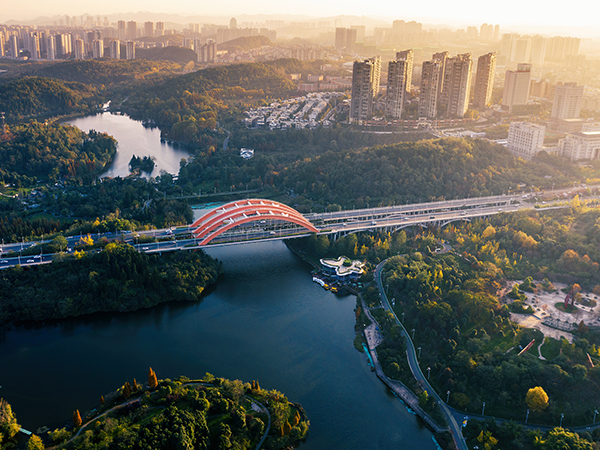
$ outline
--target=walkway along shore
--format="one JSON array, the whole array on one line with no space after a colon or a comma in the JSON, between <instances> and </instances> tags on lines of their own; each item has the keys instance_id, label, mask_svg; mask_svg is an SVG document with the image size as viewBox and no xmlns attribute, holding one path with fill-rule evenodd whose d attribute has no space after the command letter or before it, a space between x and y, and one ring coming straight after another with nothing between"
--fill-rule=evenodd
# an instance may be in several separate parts
<instances>
[{"instance_id":1,"label":"walkway along shore","mask_svg":"<svg viewBox=\"0 0 600 450\"><path fill-rule=\"evenodd\" d=\"M367 340L368 349L370 353L377 376L420 417L437 433L448 431L448 429L440 427L419 405L419 401L416 395L400 381L392 380L384 374L377 356L376 347L381 342L375 339L377 332L378 323L371 314L370 310L366 306L363 297L359 294L361 301L363 310L371 322L371 324L365 328L364 333Z\"/></svg>"},{"instance_id":2,"label":"walkway along shore","mask_svg":"<svg viewBox=\"0 0 600 450\"><path fill-rule=\"evenodd\" d=\"M381 296L381 301L384 309L392 313L397 324L401 327L403 335L407 343L407 357L410 368L413 375L423 390L427 391L429 395L433 396L437 402L449 425L449 430L453 438L454 443L457 450L469 450L462 434L462 430L455 417L447 404L441 399L437 393L431 386L423 374L419 365L414 345L410 336L401 321L400 321L391 307L383 286L381 278L382 274L382 270L387 261L387 259L378 264L375 270L374 277Z\"/></svg>"}]
</instances>

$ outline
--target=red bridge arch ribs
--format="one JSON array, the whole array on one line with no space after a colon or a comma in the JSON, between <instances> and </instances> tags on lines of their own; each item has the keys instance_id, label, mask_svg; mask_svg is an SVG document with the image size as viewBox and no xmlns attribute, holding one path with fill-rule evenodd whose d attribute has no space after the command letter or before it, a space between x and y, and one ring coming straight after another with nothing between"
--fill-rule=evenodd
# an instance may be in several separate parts
<instances>
[{"instance_id":1,"label":"red bridge arch ribs","mask_svg":"<svg viewBox=\"0 0 600 450\"><path fill-rule=\"evenodd\" d=\"M190 228L195 228L192 232L197 239L201 239L200 245L207 245L210 241L232 228L247 223L270 219L293 223L307 229L312 232L319 232L301 213L286 205L271 200L257 199L246 200L231 202L213 210L192 224Z\"/></svg>"}]
</instances>

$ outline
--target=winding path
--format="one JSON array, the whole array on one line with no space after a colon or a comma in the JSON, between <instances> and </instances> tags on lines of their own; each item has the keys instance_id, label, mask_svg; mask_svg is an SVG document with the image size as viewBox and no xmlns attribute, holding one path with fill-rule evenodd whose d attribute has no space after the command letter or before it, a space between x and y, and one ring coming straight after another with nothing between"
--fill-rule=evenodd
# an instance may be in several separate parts
<instances>
[{"instance_id":1,"label":"winding path","mask_svg":"<svg viewBox=\"0 0 600 450\"><path fill-rule=\"evenodd\" d=\"M406 340L408 349L407 350L408 362L414 377L424 390L431 394L436 400L447 420L457 450L469 450L463 436L461 428L448 406L439 396L429 383L422 372L418 362L414 345L407 331L391 307L382 284L381 276L383 267L387 261L387 259L377 265L375 272L375 279L379 290L381 294L381 298L384 308L388 311L392 313L397 323L402 329L402 334Z\"/></svg>"}]
</instances>

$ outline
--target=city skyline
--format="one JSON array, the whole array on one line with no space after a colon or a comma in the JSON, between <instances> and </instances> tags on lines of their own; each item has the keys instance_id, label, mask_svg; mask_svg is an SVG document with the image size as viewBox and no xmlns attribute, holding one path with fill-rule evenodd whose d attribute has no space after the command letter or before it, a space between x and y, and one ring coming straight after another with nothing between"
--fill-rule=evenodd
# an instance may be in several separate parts
<instances>
[{"instance_id":1,"label":"city skyline","mask_svg":"<svg viewBox=\"0 0 600 450\"><path fill-rule=\"evenodd\" d=\"M178 0L167 3L150 0L130 0L118 2L111 0L97 4L82 3L71 0L50 3L39 0L28 0L26 9L16 3L5 4L0 12L0 24L11 20L20 21L30 21L42 17L48 17L67 14L78 16L86 14L97 15L109 15L120 14L127 15L148 13L153 14L180 15L183 21L185 17L200 16L207 18L221 18L239 15L282 15L299 16L307 19L340 16L357 16L361 18L391 22L396 19L424 21L433 25L463 26L467 24L488 23L499 23L505 27L517 27L521 26L566 28L573 27L591 27L596 24L593 9L600 10L599 6L593 6L583 0L576 0L570 4L570 8L540 8L537 4L510 0L497 7L482 8L480 3L473 0L462 0L458 2L444 2L440 0L425 3L403 4L387 1L378 2L379 8L375 8L370 4L355 2L351 4L337 0L326 4L310 1L299 4L291 4L265 0L258 5L236 0L205 4L201 6ZM581 33L590 36L591 30L582 30Z\"/></svg>"}]
</instances>

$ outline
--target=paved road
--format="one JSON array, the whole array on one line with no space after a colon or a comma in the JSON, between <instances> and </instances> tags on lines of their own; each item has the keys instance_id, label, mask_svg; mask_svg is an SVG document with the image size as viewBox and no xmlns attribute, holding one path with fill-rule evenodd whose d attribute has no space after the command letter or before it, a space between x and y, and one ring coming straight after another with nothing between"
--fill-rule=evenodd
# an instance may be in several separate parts
<instances>
[{"instance_id":1,"label":"paved road","mask_svg":"<svg viewBox=\"0 0 600 450\"><path fill-rule=\"evenodd\" d=\"M457 422L449 407L442 400L437 393L431 386L422 372L419 365L414 345L411 338L391 307L384 290L381 278L382 274L382 268L388 260L383 260L377 267L375 273L375 278L378 287L381 294L381 298L384 308L392 313L396 321L402 328L402 333L406 340L408 349L407 352L409 365L415 378L422 388L435 398L445 416L450 428L451 433L457 450L469 450L464 439L460 425Z\"/></svg>"}]
</instances>

